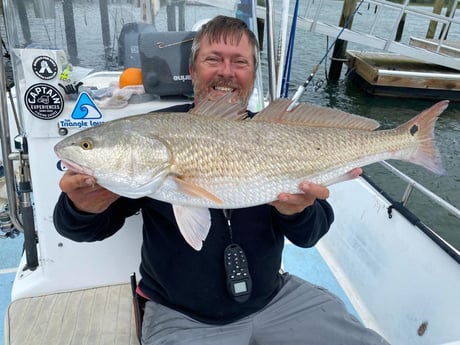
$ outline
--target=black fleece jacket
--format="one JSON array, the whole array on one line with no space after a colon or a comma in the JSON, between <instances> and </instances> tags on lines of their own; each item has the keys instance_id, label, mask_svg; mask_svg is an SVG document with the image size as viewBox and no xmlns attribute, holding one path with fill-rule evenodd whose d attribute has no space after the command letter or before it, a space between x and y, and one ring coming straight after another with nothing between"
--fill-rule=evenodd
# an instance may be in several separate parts
<instances>
[{"instance_id":1,"label":"black fleece jacket","mask_svg":"<svg viewBox=\"0 0 460 345\"><path fill-rule=\"evenodd\" d=\"M279 272L285 235L293 244L303 247L311 247L327 232L333 220L333 210L326 201L317 201L302 213L292 216L282 216L272 206L266 205L233 210L231 218L233 241L241 246L246 253L253 284L253 291L249 300L241 304L232 299L227 291L224 264L224 250L231 242L227 221L222 210L211 209L212 226L201 251L196 251L187 244L180 233L175 220L171 205L149 198L134 199L120 198L103 213L95 215L76 211L67 196L62 193L55 208L54 215L54 223L57 230L63 236L76 241L99 241L111 236L121 228L126 218L141 210L144 223L140 270L141 275L140 288L144 294L154 301L184 313L197 320L213 324L225 324L242 318L263 308L276 294L282 286L282 279Z\"/></svg>"}]
</instances>

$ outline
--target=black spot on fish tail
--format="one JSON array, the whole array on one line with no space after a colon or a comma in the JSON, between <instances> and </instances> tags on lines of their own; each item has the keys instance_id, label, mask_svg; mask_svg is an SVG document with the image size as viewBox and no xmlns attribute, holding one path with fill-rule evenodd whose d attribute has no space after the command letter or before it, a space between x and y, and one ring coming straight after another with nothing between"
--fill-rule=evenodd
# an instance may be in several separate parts
<instances>
[{"instance_id":1,"label":"black spot on fish tail","mask_svg":"<svg viewBox=\"0 0 460 345\"><path fill-rule=\"evenodd\" d=\"M413 137L418 131L418 126L414 124L410 129L410 133Z\"/></svg>"}]
</instances>

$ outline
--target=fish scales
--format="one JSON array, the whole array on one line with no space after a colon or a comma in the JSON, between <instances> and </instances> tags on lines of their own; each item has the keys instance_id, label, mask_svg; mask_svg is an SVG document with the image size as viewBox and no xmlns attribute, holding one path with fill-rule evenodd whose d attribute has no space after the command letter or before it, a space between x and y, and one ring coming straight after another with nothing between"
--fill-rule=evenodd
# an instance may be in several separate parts
<instances>
[{"instance_id":1,"label":"fish scales","mask_svg":"<svg viewBox=\"0 0 460 345\"><path fill-rule=\"evenodd\" d=\"M324 173L340 168L338 174L342 174L367 161L363 159L373 160L371 155L377 155L384 150L391 152L399 151L405 148L400 140L389 140L393 133L389 133L342 130L328 130L316 128L300 128L287 125L278 125L259 123L238 123L226 121L211 122L194 119L193 124L187 125L187 132L194 131L191 126L195 125L201 129L197 131L198 137L191 138L188 134L171 139L163 137L176 154L174 158L174 170L181 177L207 189L224 201L223 207L238 207L249 206L274 200L281 191L294 193L299 192L298 185L301 181L308 180L319 183L326 183L328 178ZM392 153L380 156L379 160L392 157ZM406 150L411 150L411 146L406 144ZM162 197L158 195L162 200L170 197ZM208 203L207 207L216 206ZM176 202L182 203L182 198ZM160 189L157 193L165 192Z\"/></svg>"}]
</instances>

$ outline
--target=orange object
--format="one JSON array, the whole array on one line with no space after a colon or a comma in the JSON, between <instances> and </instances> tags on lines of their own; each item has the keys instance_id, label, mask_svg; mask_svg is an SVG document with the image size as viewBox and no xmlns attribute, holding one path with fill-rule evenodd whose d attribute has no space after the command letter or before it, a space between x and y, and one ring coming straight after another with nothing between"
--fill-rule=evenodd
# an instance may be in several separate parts
<instances>
[{"instance_id":1,"label":"orange object","mask_svg":"<svg viewBox=\"0 0 460 345\"><path fill-rule=\"evenodd\" d=\"M126 69L120 74L119 81L119 87L122 88L126 86L141 85L143 84L142 77L142 72L140 68L131 67Z\"/></svg>"}]
</instances>

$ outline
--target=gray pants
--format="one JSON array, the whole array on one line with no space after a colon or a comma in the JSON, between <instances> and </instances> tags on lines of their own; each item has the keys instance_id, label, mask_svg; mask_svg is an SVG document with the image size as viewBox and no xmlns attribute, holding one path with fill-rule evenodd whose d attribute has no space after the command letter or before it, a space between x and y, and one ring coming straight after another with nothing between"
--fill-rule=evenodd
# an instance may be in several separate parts
<instances>
[{"instance_id":1,"label":"gray pants","mask_svg":"<svg viewBox=\"0 0 460 345\"><path fill-rule=\"evenodd\" d=\"M148 345L247 345L330 345L389 344L377 333L364 327L355 317L347 312L343 303L339 298L322 288L311 284L295 276L285 275L286 282L283 288L267 306L258 312L235 322L225 325L211 325L202 323L162 305L152 302L147 302L145 310L142 333L142 345Z\"/></svg>"}]
</instances>

